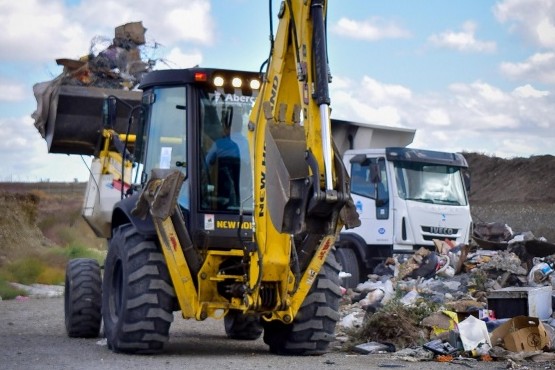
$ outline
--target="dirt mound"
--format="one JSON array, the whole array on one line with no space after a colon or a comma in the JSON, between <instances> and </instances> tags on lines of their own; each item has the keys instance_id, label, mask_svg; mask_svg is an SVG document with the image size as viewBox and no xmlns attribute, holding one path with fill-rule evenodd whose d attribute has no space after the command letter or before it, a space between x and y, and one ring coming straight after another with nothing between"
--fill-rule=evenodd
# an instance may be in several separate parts
<instances>
[{"instance_id":1,"label":"dirt mound","mask_svg":"<svg viewBox=\"0 0 555 370\"><path fill-rule=\"evenodd\" d=\"M470 199L472 203L501 203L505 202L512 203L545 202L555 202L555 157L550 155L536 156L525 158L504 159L475 153L463 153L468 162L472 180Z\"/></svg>"},{"instance_id":2,"label":"dirt mound","mask_svg":"<svg viewBox=\"0 0 555 370\"><path fill-rule=\"evenodd\" d=\"M537 237L544 236L548 241L555 242L555 157L550 155L534 156L527 158L520 158L506 159L475 153L463 153L468 162L471 175L471 190L469 195L472 215L475 222L499 222L504 223L511 227L515 233L530 231Z\"/></svg>"},{"instance_id":3,"label":"dirt mound","mask_svg":"<svg viewBox=\"0 0 555 370\"><path fill-rule=\"evenodd\" d=\"M81 216L81 210L86 183L0 183L0 206L3 211L0 215L0 264L20 257L43 252L46 248L54 246L83 246L101 249L105 246L105 241L96 237Z\"/></svg>"},{"instance_id":4,"label":"dirt mound","mask_svg":"<svg viewBox=\"0 0 555 370\"><path fill-rule=\"evenodd\" d=\"M39 199L36 195L28 193L24 194L14 193L0 193L0 220L0 265L5 261L17 256L21 256L33 251L52 245L52 242L45 238L36 223L37 209Z\"/></svg>"}]
</instances>

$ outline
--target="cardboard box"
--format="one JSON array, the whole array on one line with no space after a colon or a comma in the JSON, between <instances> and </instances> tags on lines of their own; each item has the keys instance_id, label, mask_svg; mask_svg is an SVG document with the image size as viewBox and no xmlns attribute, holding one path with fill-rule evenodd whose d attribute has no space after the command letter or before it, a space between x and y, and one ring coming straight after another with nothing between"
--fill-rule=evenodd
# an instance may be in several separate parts
<instances>
[{"instance_id":1,"label":"cardboard box","mask_svg":"<svg viewBox=\"0 0 555 370\"><path fill-rule=\"evenodd\" d=\"M500 326L491 333L491 341L493 346L501 346L510 351L517 352L527 352L541 350L549 347L550 343L549 337L543 325L538 318L525 316L517 316Z\"/></svg>"},{"instance_id":2,"label":"cardboard box","mask_svg":"<svg viewBox=\"0 0 555 370\"><path fill-rule=\"evenodd\" d=\"M142 22L132 22L116 27L115 30L115 38L128 39L132 41L137 45L141 45L145 44L145 35L146 29L143 27Z\"/></svg>"}]
</instances>

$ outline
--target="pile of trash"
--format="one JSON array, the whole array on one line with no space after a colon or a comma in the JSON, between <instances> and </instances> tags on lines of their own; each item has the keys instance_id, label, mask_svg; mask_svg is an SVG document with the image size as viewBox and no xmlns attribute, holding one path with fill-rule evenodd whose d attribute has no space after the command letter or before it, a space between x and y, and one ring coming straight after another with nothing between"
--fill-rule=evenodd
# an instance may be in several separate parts
<instances>
[{"instance_id":1,"label":"pile of trash","mask_svg":"<svg viewBox=\"0 0 555 370\"><path fill-rule=\"evenodd\" d=\"M151 60L141 60L141 48L145 43L145 35L146 31L141 22L133 22L116 27L112 43L104 50L95 55L91 50L89 54L78 59L56 59L57 64L65 68L59 77L62 85L72 85L131 90L138 85L142 76L151 70L155 62ZM94 42L90 43L94 46Z\"/></svg>"},{"instance_id":2,"label":"pile of trash","mask_svg":"<svg viewBox=\"0 0 555 370\"><path fill-rule=\"evenodd\" d=\"M360 284L354 289L345 289L340 310L341 318L335 331L339 348L366 354L391 352L395 358L411 361L435 360L445 362L466 360L549 361L555 359L555 323L553 318L555 246L542 238L536 239L531 232L516 234L507 226L494 223L476 225L474 240L470 245L454 245L450 240L434 240L435 251L423 248L408 256L395 256L386 260L376 267L366 282Z\"/></svg>"}]
</instances>

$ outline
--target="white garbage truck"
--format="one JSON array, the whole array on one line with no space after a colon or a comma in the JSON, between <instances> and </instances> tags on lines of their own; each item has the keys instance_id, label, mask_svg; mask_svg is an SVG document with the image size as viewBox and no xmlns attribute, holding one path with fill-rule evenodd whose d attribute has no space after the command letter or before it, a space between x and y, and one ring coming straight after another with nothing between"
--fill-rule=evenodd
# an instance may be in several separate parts
<instances>
[{"instance_id":1,"label":"white garbage truck","mask_svg":"<svg viewBox=\"0 0 555 370\"><path fill-rule=\"evenodd\" d=\"M343 268L351 276L344 279L343 286L351 288L366 280L366 276L373 271L374 267L386 258L395 254L411 253L421 247L435 249L433 239L450 240L456 245L468 243L471 232L472 222L467 192L470 186L470 181L467 162L462 154L409 148L403 146L371 148L381 142L402 145L411 144L415 131L391 129L382 126L357 124L350 122L351 130L348 147L355 148L342 151L344 164L351 177L351 194L361 221L361 226L342 232L336 246L336 255ZM381 134L379 140L370 140L371 135L366 135L366 140L354 140L352 126L362 133L388 131L388 135ZM336 139L340 144L342 136L337 131L340 126L336 120L334 124Z\"/></svg>"}]
</instances>

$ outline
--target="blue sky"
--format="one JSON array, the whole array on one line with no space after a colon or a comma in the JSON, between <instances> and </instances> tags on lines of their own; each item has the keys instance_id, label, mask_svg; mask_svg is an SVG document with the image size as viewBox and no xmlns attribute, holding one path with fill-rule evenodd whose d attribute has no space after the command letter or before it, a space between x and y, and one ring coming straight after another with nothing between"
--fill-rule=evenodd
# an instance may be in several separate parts
<instances>
[{"instance_id":1,"label":"blue sky","mask_svg":"<svg viewBox=\"0 0 555 370\"><path fill-rule=\"evenodd\" d=\"M504 157L555 154L555 0L387 0L328 0L328 48L333 82L331 86L333 117L376 124L417 129L413 147L452 151L473 151ZM0 0L0 139L0 181L68 181L88 179L86 163L90 163L89 157L47 154L46 144L35 129L30 116L37 106L31 89L34 83L50 80L62 72L55 62L55 58L77 58L88 53L91 40L98 35L111 40L115 26L140 20L147 29L147 42L163 45L150 55L162 59L176 69L195 65L257 71L269 50L268 0L22 0L14 1ZM276 11L280 1L274 0L274 27L277 27Z\"/></svg>"}]
</instances>

